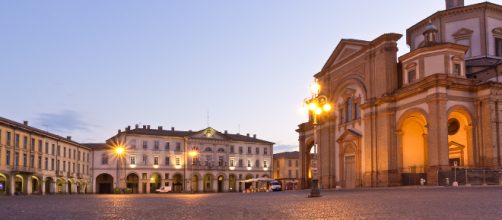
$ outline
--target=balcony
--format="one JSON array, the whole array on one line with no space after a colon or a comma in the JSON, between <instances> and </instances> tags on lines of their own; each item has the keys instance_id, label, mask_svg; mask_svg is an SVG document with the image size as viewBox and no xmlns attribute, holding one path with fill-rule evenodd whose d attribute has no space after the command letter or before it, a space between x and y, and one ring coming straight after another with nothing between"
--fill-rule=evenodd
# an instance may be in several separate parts
<instances>
[{"instance_id":1,"label":"balcony","mask_svg":"<svg viewBox=\"0 0 502 220\"><path fill-rule=\"evenodd\" d=\"M31 167L19 166L12 166L11 169L11 171L15 172L24 173L33 173L37 172L37 169Z\"/></svg>"},{"instance_id":2,"label":"balcony","mask_svg":"<svg viewBox=\"0 0 502 220\"><path fill-rule=\"evenodd\" d=\"M75 177L75 173L71 172L68 171L67 174L67 176L71 178Z\"/></svg>"},{"instance_id":3,"label":"balcony","mask_svg":"<svg viewBox=\"0 0 502 220\"><path fill-rule=\"evenodd\" d=\"M76 176L78 179L83 179L84 177L85 176L81 173L77 173Z\"/></svg>"},{"instance_id":4,"label":"balcony","mask_svg":"<svg viewBox=\"0 0 502 220\"><path fill-rule=\"evenodd\" d=\"M219 170L224 171L229 169L228 164L225 162L220 164L218 163L209 162L205 161L207 162L199 162L195 164L188 167L188 168L196 170Z\"/></svg>"}]
</instances>

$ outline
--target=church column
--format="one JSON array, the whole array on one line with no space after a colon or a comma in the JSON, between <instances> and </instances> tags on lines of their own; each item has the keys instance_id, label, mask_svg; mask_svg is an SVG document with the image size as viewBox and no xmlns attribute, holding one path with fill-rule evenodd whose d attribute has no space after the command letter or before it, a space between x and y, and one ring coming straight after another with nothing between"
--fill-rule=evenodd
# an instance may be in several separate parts
<instances>
[{"instance_id":1,"label":"church column","mask_svg":"<svg viewBox=\"0 0 502 220\"><path fill-rule=\"evenodd\" d=\"M8 179L8 187L9 193L7 194L11 195L15 195L15 180L16 176L15 174L11 174Z\"/></svg>"},{"instance_id":2,"label":"church column","mask_svg":"<svg viewBox=\"0 0 502 220\"><path fill-rule=\"evenodd\" d=\"M32 179L30 175L25 175L27 176L23 176L24 181L22 182L24 183L23 186L24 190L23 188L23 193L24 193L28 195L30 195L32 192Z\"/></svg>"},{"instance_id":3,"label":"church column","mask_svg":"<svg viewBox=\"0 0 502 220\"><path fill-rule=\"evenodd\" d=\"M427 175L428 183L434 185L438 185L438 171L449 169L448 160L448 145L447 122L448 117L446 107L446 89L441 87L437 89L444 93L429 94L428 100L429 116L427 120L427 127L428 139L427 143L428 147L428 165Z\"/></svg>"}]
</instances>

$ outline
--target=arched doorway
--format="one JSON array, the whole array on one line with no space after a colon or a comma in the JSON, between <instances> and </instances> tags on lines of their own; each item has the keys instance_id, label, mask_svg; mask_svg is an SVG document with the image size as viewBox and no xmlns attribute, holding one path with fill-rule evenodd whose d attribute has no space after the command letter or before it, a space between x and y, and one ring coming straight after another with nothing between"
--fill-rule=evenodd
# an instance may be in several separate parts
<instances>
[{"instance_id":1,"label":"arched doorway","mask_svg":"<svg viewBox=\"0 0 502 220\"><path fill-rule=\"evenodd\" d=\"M305 175L303 177L305 182L304 183L304 188L306 189L311 188L311 185L313 174L316 170L311 168L316 167L316 162L314 161L312 156L314 155L314 145L313 141L312 141L307 144L307 145L304 157L305 158L304 165L305 169L304 173Z\"/></svg>"},{"instance_id":2,"label":"arched doorway","mask_svg":"<svg viewBox=\"0 0 502 220\"><path fill-rule=\"evenodd\" d=\"M51 187L54 182L54 180L50 177L46 177L45 182L45 193L48 194L52 194L54 193L54 189L50 189L53 187Z\"/></svg>"},{"instance_id":3,"label":"arched doorway","mask_svg":"<svg viewBox=\"0 0 502 220\"><path fill-rule=\"evenodd\" d=\"M448 117L448 147L449 151L448 156L450 166L471 166L474 164L472 160L472 127L470 118L467 112L461 110L457 110L451 112Z\"/></svg>"},{"instance_id":4,"label":"arched doorway","mask_svg":"<svg viewBox=\"0 0 502 220\"><path fill-rule=\"evenodd\" d=\"M15 193L22 193L24 192L23 189L24 180L22 176L20 175L16 175L15 178Z\"/></svg>"},{"instance_id":5,"label":"arched doorway","mask_svg":"<svg viewBox=\"0 0 502 220\"><path fill-rule=\"evenodd\" d=\"M33 194L37 194L41 193L40 188L40 182L38 177L34 176L32 176L31 179L31 185L32 183L31 187L32 191Z\"/></svg>"},{"instance_id":6,"label":"arched doorway","mask_svg":"<svg viewBox=\"0 0 502 220\"><path fill-rule=\"evenodd\" d=\"M76 189L77 187L76 192L78 194L80 194L82 191L82 185L81 181L77 181L76 184Z\"/></svg>"},{"instance_id":7,"label":"arched doorway","mask_svg":"<svg viewBox=\"0 0 502 220\"><path fill-rule=\"evenodd\" d=\"M229 191L231 192L235 192L236 190L236 176L234 174L230 174L232 175L229 175Z\"/></svg>"},{"instance_id":8,"label":"arched doorway","mask_svg":"<svg viewBox=\"0 0 502 220\"><path fill-rule=\"evenodd\" d=\"M413 113L408 115L401 124L400 131L401 139L401 155L402 161L401 165L402 181L402 185L416 185L420 184L420 179L422 178L426 179L426 172L428 164L427 133L427 120L421 113Z\"/></svg>"},{"instance_id":9,"label":"arched doorway","mask_svg":"<svg viewBox=\"0 0 502 220\"><path fill-rule=\"evenodd\" d=\"M246 182L245 185L245 190L249 189L250 187L251 189L252 183L250 182ZM245 180L253 179L253 175L251 174L247 174Z\"/></svg>"},{"instance_id":10,"label":"arched doorway","mask_svg":"<svg viewBox=\"0 0 502 220\"><path fill-rule=\"evenodd\" d=\"M223 192L224 177L221 175L219 177L218 175L217 181L218 181L217 183L218 187L217 185L218 192Z\"/></svg>"},{"instance_id":11,"label":"arched doorway","mask_svg":"<svg viewBox=\"0 0 502 220\"><path fill-rule=\"evenodd\" d=\"M206 174L204 177L204 192L213 192L212 186L213 176L210 174Z\"/></svg>"},{"instance_id":12,"label":"arched doorway","mask_svg":"<svg viewBox=\"0 0 502 220\"><path fill-rule=\"evenodd\" d=\"M160 188L161 186L161 178L160 174L156 173L152 173L150 179L150 193L156 193L156 190Z\"/></svg>"},{"instance_id":13,"label":"arched doorway","mask_svg":"<svg viewBox=\"0 0 502 220\"><path fill-rule=\"evenodd\" d=\"M191 190L193 192L198 192L198 177L197 175L193 175L192 177Z\"/></svg>"},{"instance_id":14,"label":"arched doorway","mask_svg":"<svg viewBox=\"0 0 502 220\"><path fill-rule=\"evenodd\" d=\"M68 180L67 183L67 193L70 194L74 193L73 188L74 185L72 181L70 180Z\"/></svg>"},{"instance_id":15,"label":"arched doorway","mask_svg":"<svg viewBox=\"0 0 502 220\"><path fill-rule=\"evenodd\" d=\"M57 178L56 183L56 192L59 193L64 193L65 180L61 178Z\"/></svg>"},{"instance_id":16,"label":"arched doorway","mask_svg":"<svg viewBox=\"0 0 502 220\"><path fill-rule=\"evenodd\" d=\"M112 176L108 174L104 173L99 175L96 177L96 193L101 194L111 194L113 191L113 181L114 181Z\"/></svg>"},{"instance_id":17,"label":"arched doorway","mask_svg":"<svg viewBox=\"0 0 502 220\"><path fill-rule=\"evenodd\" d=\"M127 184L127 188L131 189L131 192L134 193L138 193L139 191L139 176L137 174L133 173L132 173L128 175L126 179Z\"/></svg>"},{"instance_id":18,"label":"arched doorway","mask_svg":"<svg viewBox=\"0 0 502 220\"><path fill-rule=\"evenodd\" d=\"M7 195L8 193L7 185L8 181L8 176L2 173L0 173L0 195Z\"/></svg>"},{"instance_id":19,"label":"arched doorway","mask_svg":"<svg viewBox=\"0 0 502 220\"><path fill-rule=\"evenodd\" d=\"M173 189L172 187L173 192L178 192L178 193L183 191L183 181L182 177L183 178L181 174L175 174L173 177Z\"/></svg>"}]
</instances>

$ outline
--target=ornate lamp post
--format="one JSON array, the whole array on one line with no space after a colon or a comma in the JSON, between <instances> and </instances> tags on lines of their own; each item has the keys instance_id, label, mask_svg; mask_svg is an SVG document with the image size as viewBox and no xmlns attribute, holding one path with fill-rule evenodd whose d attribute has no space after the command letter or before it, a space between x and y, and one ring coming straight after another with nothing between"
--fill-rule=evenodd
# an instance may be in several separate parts
<instances>
[{"instance_id":1,"label":"ornate lamp post","mask_svg":"<svg viewBox=\"0 0 502 220\"><path fill-rule=\"evenodd\" d=\"M116 145L113 150L114 154L115 154L117 166L116 167L116 178L117 176L116 184L116 188L119 188L119 162L125 154L125 147L122 145Z\"/></svg>"},{"instance_id":2,"label":"ornate lamp post","mask_svg":"<svg viewBox=\"0 0 502 220\"><path fill-rule=\"evenodd\" d=\"M189 153L189 157L190 155L192 159L191 169L192 181L191 179L192 183L190 184L191 188L190 186L191 190L191 193L195 192L193 190L193 172L194 162L194 158L198 155L198 151L196 149L192 149Z\"/></svg>"},{"instance_id":3,"label":"ornate lamp post","mask_svg":"<svg viewBox=\"0 0 502 220\"><path fill-rule=\"evenodd\" d=\"M320 193L318 185L318 172L319 164L317 160L318 159L317 138L316 130L317 128L317 116L322 114L324 112L328 112L331 110L331 106L328 102L327 97L323 95L319 95L320 91L320 86L316 80L311 86L311 97L305 99L305 103L307 106L313 117L313 122L312 120L313 125L314 143L313 148L314 146L314 153L311 158L316 161L315 166L316 164L315 171L316 172L312 172L312 182L311 191L309 197L320 197Z\"/></svg>"}]
</instances>

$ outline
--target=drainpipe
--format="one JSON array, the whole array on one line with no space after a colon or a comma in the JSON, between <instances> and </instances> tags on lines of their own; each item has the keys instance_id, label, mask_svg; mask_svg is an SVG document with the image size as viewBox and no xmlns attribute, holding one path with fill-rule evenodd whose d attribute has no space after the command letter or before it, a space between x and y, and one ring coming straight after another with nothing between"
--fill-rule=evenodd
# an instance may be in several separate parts
<instances>
[{"instance_id":1,"label":"drainpipe","mask_svg":"<svg viewBox=\"0 0 502 220\"><path fill-rule=\"evenodd\" d=\"M495 114L496 120L496 134L497 150L497 154L498 154L497 158L497 162L499 169L501 166L501 160L500 137L500 128L499 109L499 100L495 101L495 108L496 116Z\"/></svg>"}]
</instances>

